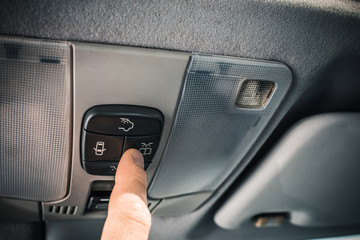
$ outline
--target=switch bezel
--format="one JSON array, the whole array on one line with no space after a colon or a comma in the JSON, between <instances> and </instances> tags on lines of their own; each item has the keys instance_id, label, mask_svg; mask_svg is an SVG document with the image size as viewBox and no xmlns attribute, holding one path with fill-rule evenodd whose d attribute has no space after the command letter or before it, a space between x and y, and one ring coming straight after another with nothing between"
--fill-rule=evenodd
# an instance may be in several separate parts
<instances>
[{"instance_id":1,"label":"switch bezel","mask_svg":"<svg viewBox=\"0 0 360 240\"><path fill-rule=\"evenodd\" d=\"M123 153L131 146L138 149L144 155L144 170L147 170L151 163L159 144L163 128L164 119L162 113L158 110L153 108L141 106L121 105L99 105L91 108L86 112L83 119L81 143L81 157L83 169L88 173L94 175L115 175L117 166ZM107 143L101 142L105 150L98 155L105 153L104 159L92 155L92 159L87 158L91 155L89 149L93 147L96 152L95 146L87 146L88 136L99 136L99 139L107 139L110 141L118 141L122 138L122 142L120 153L113 153L119 157L115 158L113 157L110 159L106 158L107 153L106 150L110 151L110 149L106 149ZM143 138L152 142L146 141L140 145L127 142L127 140L138 140ZM110 144L114 152L114 144ZM146 151L141 151L144 147Z\"/></svg>"}]
</instances>

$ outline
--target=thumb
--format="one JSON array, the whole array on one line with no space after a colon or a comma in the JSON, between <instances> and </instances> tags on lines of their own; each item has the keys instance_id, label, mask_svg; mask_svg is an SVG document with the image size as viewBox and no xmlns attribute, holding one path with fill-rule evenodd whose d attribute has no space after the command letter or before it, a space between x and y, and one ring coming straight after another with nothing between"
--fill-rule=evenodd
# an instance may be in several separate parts
<instances>
[{"instance_id":1,"label":"thumb","mask_svg":"<svg viewBox=\"0 0 360 240\"><path fill-rule=\"evenodd\" d=\"M143 169L144 165L144 161L141 153L135 149L128 149L123 155L118 166L115 178L115 184L110 199L108 212L108 216L105 223L102 235L102 239L147 239L149 234L151 223L151 215L147 206L147 195L146 173Z\"/></svg>"}]
</instances>

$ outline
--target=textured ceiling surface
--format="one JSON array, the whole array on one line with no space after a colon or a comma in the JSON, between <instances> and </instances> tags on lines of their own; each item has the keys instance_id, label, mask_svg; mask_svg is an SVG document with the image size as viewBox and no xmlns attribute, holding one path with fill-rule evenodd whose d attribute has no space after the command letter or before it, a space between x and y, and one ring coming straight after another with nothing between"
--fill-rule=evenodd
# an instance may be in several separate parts
<instances>
[{"instance_id":1,"label":"textured ceiling surface","mask_svg":"<svg viewBox=\"0 0 360 240\"><path fill-rule=\"evenodd\" d=\"M166 49L235 56L281 61L290 66L298 83L305 84L314 72L322 68L325 64L340 55L356 52L360 53L360 3L356 1L316 0L309 1L299 0L292 1L280 0L267 1L253 0L225 0L219 1L213 0L191 1L187 0L173 1L164 0L146 1L106 0L102 1L90 0L86 1L76 0L55 1L39 0L3 0L0 4L0 34L16 35L79 41L109 43L114 44Z\"/></svg>"}]
</instances>

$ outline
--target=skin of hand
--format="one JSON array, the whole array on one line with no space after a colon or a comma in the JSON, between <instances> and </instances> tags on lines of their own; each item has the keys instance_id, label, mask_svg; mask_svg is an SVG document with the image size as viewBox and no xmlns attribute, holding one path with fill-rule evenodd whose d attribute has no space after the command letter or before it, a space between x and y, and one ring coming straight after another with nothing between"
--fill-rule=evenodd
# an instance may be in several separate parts
<instances>
[{"instance_id":1,"label":"skin of hand","mask_svg":"<svg viewBox=\"0 0 360 240\"><path fill-rule=\"evenodd\" d=\"M125 239L130 240L134 239L139 240L148 239L151 223L151 215L147 206L147 187L146 172L143 170L144 166L144 162L142 154L137 149L128 149L123 155L118 166L115 178L115 185L111 194L110 199L107 218L103 230L101 238L103 240Z\"/></svg>"}]
</instances>

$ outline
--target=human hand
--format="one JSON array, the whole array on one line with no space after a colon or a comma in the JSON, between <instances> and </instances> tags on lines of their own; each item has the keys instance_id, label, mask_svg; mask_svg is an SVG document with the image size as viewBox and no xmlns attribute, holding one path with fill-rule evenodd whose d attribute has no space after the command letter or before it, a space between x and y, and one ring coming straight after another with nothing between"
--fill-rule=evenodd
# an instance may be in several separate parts
<instances>
[{"instance_id":1,"label":"human hand","mask_svg":"<svg viewBox=\"0 0 360 240\"><path fill-rule=\"evenodd\" d=\"M127 239L128 240L135 239L137 240L148 239L151 223L151 215L147 206L147 193L146 172L143 170L144 166L144 162L142 154L137 149L128 149L123 155L118 166L115 178L115 185L111 194L110 199L107 218L103 230L101 238L103 240Z\"/></svg>"}]
</instances>

